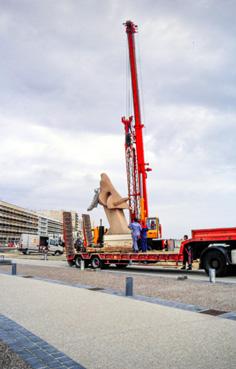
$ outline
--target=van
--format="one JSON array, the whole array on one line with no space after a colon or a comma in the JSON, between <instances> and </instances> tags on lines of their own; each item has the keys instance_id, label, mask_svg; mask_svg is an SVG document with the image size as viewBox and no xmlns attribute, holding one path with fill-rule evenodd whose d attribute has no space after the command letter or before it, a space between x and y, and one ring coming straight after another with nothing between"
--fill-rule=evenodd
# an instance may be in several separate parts
<instances>
[{"instance_id":1,"label":"van","mask_svg":"<svg viewBox=\"0 0 236 369\"><path fill-rule=\"evenodd\" d=\"M48 238L50 237L45 236L41 236L33 234L22 234L20 240L19 251L23 253L28 255L32 253L40 253L44 252L44 249L47 248L48 250L48 254L56 255L60 255L64 253L64 249L62 245L61 246L58 239Z\"/></svg>"}]
</instances>

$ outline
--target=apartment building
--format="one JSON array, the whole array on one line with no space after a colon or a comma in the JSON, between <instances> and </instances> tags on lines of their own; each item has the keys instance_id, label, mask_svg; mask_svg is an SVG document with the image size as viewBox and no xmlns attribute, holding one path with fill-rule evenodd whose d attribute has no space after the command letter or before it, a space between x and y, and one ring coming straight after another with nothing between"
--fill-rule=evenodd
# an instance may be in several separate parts
<instances>
[{"instance_id":1,"label":"apartment building","mask_svg":"<svg viewBox=\"0 0 236 369\"><path fill-rule=\"evenodd\" d=\"M20 237L22 233L37 234L38 232L38 215L33 212L9 203L0 200L0 243L16 242L19 241Z\"/></svg>"},{"instance_id":2,"label":"apartment building","mask_svg":"<svg viewBox=\"0 0 236 369\"><path fill-rule=\"evenodd\" d=\"M69 211L71 213L72 219L72 228L74 236L75 237L77 237L79 232L82 230L82 220L80 220L77 212L73 210ZM63 211L66 211L64 210L40 210L42 211L37 211L40 216L45 216L53 219L57 219L58 221L63 222Z\"/></svg>"},{"instance_id":3,"label":"apartment building","mask_svg":"<svg viewBox=\"0 0 236 369\"><path fill-rule=\"evenodd\" d=\"M20 239L22 233L33 234L37 234L46 236L49 235L62 235L63 231L62 221L44 216L42 216L35 212L0 200L0 244L7 244L10 242L18 242Z\"/></svg>"},{"instance_id":4,"label":"apartment building","mask_svg":"<svg viewBox=\"0 0 236 369\"><path fill-rule=\"evenodd\" d=\"M42 236L51 236L62 235L63 233L63 225L61 221L59 220L46 217L39 214L37 214L38 216L38 234Z\"/></svg>"}]
</instances>

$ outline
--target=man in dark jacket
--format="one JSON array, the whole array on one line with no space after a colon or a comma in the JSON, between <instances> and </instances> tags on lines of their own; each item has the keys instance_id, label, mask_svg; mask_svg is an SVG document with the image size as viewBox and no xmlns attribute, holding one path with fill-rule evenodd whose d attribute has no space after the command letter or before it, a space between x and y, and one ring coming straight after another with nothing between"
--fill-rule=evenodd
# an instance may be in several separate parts
<instances>
[{"instance_id":1,"label":"man in dark jacket","mask_svg":"<svg viewBox=\"0 0 236 369\"><path fill-rule=\"evenodd\" d=\"M142 252L146 252L147 250L147 234L148 228L145 226L144 226L141 231L141 246Z\"/></svg>"},{"instance_id":2,"label":"man in dark jacket","mask_svg":"<svg viewBox=\"0 0 236 369\"><path fill-rule=\"evenodd\" d=\"M190 244L188 244L188 245L184 247L183 256L183 267L180 269L186 269L186 263L188 263L188 267L187 270L192 270L192 249Z\"/></svg>"}]
</instances>

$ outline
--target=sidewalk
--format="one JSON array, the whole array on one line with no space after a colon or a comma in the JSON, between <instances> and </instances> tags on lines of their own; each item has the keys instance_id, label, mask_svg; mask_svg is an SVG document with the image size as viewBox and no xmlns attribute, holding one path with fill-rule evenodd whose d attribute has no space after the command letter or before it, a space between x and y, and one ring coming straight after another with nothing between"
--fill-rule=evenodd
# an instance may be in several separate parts
<instances>
[{"instance_id":1,"label":"sidewalk","mask_svg":"<svg viewBox=\"0 0 236 369\"><path fill-rule=\"evenodd\" d=\"M19 324L47 343L68 356L83 367L89 369L101 368L106 369L137 369L141 368L166 369L202 368L209 369L236 368L236 328L235 321L184 311L99 292L19 277L0 275L1 294L0 305L0 313L14 322ZM60 366L60 368L73 368L71 361L70 366Z\"/></svg>"}]
</instances>

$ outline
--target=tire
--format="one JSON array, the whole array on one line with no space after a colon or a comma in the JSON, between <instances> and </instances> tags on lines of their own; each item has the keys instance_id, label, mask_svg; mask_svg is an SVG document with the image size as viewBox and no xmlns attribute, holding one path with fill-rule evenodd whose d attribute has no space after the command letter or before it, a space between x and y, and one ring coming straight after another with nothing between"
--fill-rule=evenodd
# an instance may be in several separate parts
<instances>
[{"instance_id":1,"label":"tire","mask_svg":"<svg viewBox=\"0 0 236 369\"><path fill-rule=\"evenodd\" d=\"M82 260L81 256L77 256L75 259L75 264L76 268L81 268L81 260Z\"/></svg>"},{"instance_id":2,"label":"tire","mask_svg":"<svg viewBox=\"0 0 236 369\"><path fill-rule=\"evenodd\" d=\"M54 251L56 252L52 255L59 256L60 255L60 251Z\"/></svg>"},{"instance_id":3,"label":"tire","mask_svg":"<svg viewBox=\"0 0 236 369\"><path fill-rule=\"evenodd\" d=\"M97 256L93 256L91 260L91 265L93 269L97 269L102 267L102 263L99 257Z\"/></svg>"},{"instance_id":4,"label":"tire","mask_svg":"<svg viewBox=\"0 0 236 369\"><path fill-rule=\"evenodd\" d=\"M224 276L226 273L227 266L226 265L226 259L224 255L220 252L216 250L212 250L214 251L209 251L205 256L203 262L204 268L207 274L209 274L209 270L210 268L215 269L216 277Z\"/></svg>"},{"instance_id":5,"label":"tire","mask_svg":"<svg viewBox=\"0 0 236 369\"><path fill-rule=\"evenodd\" d=\"M69 266L72 267L76 264L75 263L74 260L67 260Z\"/></svg>"}]
</instances>

